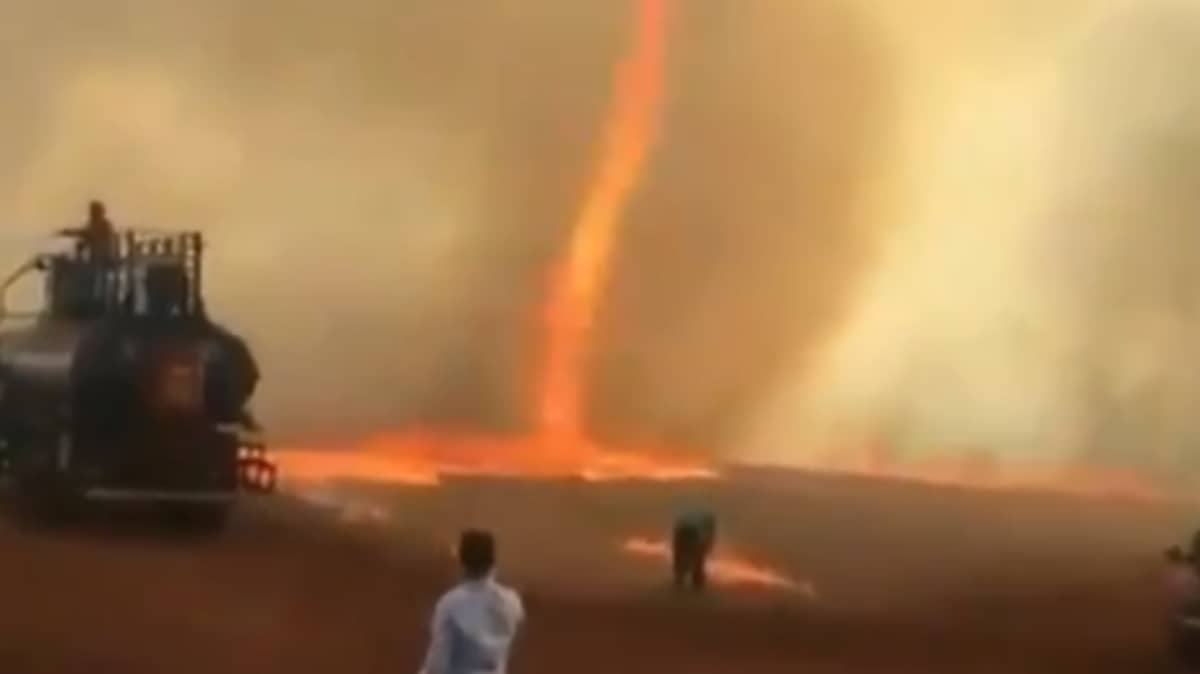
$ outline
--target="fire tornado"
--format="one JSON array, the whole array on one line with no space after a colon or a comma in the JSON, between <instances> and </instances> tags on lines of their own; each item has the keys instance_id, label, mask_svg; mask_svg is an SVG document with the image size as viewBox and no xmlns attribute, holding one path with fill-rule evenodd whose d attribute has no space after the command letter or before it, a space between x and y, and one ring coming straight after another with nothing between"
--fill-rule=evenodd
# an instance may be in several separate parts
<instances>
[{"instance_id":1,"label":"fire tornado","mask_svg":"<svg viewBox=\"0 0 1200 674\"><path fill-rule=\"evenodd\" d=\"M600 446L589 433L586 396L593 344L593 326L608 285L612 255L619 241L625 209L639 184L658 135L664 91L670 0L638 0L627 51L614 68L610 104L598 134L594 167L572 221L565 247L548 271L542 307L534 395L529 412L529 433L513 437L435 428L409 428L368 437L348 451L294 450L278 454L285 480L305 482L344 478L435 486L444 475L465 474L542 478L625 479L687 479L716 476L705 463L682 458L663 448L614 448ZM811 461L799 467L817 471L858 473L873 478L909 479L972 488L1010 489L1019 487L1143 498L1156 498L1160 492L1135 473L1037 465L1011 466L977 461L969 454L936 461L901 457L884 443L863 448L840 446L814 451Z\"/></svg>"},{"instance_id":2,"label":"fire tornado","mask_svg":"<svg viewBox=\"0 0 1200 674\"><path fill-rule=\"evenodd\" d=\"M580 477L590 480L626 478L649 479L714 478L715 473L703 465L659 451L617 451L599 447L587 435L585 396L592 328L609 273L610 262L628 199L639 182L656 136L664 87L664 56L666 51L668 0L639 0L630 51L615 69L614 96L603 129L597 164L571 228L567 248L549 273L543 316L543 336L531 437L508 438L420 429L384 435L367 441L353 453L293 450L279 455L290 478L303 481L341 477L435 485L442 474L480 474L532 477Z\"/></svg>"},{"instance_id":3,"label":"fire tornado","mask_svg":"<svg viewBox=\"0 0 1200 674\"><path fill-rule=\"evenodd\" d=\"M585 447L584 393L590 332L607 278L612 254L625 205L638 182L656 135L663 87L666 0L641 0L638 7L638 21L632 52L616 69L615 96L608 118L600 161L574 224L564 260L552 271L546 313L545 353L537 411L540 431L563 447Z\"/></svg>"}]
</instances>

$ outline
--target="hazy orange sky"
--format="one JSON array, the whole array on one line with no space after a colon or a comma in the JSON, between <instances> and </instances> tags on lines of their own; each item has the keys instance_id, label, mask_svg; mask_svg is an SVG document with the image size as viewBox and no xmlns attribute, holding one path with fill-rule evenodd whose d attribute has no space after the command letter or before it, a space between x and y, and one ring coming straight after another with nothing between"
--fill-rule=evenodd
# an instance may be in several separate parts
<instances>
[{"instance_id":1,"label":"hazy orange sky","mask_svg":"<svg viewBox=\"0 0 1200 674\"><path fill-rule=\"evenodd\" d=\"M696 0L684 3L671 34L663 135L628 214L601 323L591 416L602 436L655 438L775 460L802 460L818 447L883 435L914 454L963 450L1070 458L1097 454L1175 467L1197 431L1192 327L1200 132L1200 90L1189 73L1200 43L1200 21L1190 2L1093 0L860 1ZM114 9L69 2L5 8L0 37L9 103L2 112L8 153L0 162L3 260L15 265L41 229L78 217L89 196L107 197L117 218L143 224L203 227L213 240L208 284L214 313L253 341L266 370L259 408L279 437L316 437L433 421L501 428L525 423L544 269L561 246L594 155L612 67L630 25L628 2L370 0L171 3L131 0Z\"/></svg>"}]
</instances>

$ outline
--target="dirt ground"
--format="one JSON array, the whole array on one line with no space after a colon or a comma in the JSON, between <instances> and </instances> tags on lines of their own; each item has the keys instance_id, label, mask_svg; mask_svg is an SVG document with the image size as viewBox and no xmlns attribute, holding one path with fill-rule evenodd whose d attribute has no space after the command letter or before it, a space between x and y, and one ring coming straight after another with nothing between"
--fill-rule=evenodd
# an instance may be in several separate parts
<instances>
[{"instance_id":1,"label":"dirt ground","mask_svg":"<svg viewBox=\"0 0 1200 674\"><path fill-rule=\"evenodd\" d=\"M435 596L453 579L449 543L462 525L486 525L499 533L504 576L524 592L530 616L511 665L513 674L603 673L700 674L909 672L1098 674L1164 671L1160 646L1162 549L1188 533L1192 513L1186 508L1045 496L965 492L867 481L747 471L726 482L703 485L603 485L468 481L417 489L349 486L305 497L375 509L375 520L347 522L338 511L283 497L245 507L225 536L210 541L177 537L152 527L97 524L66 532L29 532L7 522L0 524L0 672L118 674L416 672L427 635L426 621ZM740 554L816 584L817 600L749 588L721 588L704 598L676 598L664 588L665 567L620 552L623 537L660 533L674 509L688 503L708 503L720 514L722 540Z\"/></svg>"}]
</instances>

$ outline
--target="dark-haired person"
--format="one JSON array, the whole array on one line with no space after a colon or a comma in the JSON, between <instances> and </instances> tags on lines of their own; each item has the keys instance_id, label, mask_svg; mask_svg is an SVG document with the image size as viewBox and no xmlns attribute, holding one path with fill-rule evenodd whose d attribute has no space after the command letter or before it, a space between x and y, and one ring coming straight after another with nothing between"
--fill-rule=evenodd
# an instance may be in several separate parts
<instances>
[{"instance_id":1,"label":"dark-haired person","mask_svg":"<svg viewBox=\"0 0 1200 674\"><path fill-rule=\"evenodd\" d=\"M444 594L436 604L431 625L431 640L421 674L505 674L511 646L524 616L523 605L518 593L495 580L496 545L492 534L483 531L471 530L463 533L459 541L458 554L463 573L461 582Z\"/></svg>"}]
</instances>

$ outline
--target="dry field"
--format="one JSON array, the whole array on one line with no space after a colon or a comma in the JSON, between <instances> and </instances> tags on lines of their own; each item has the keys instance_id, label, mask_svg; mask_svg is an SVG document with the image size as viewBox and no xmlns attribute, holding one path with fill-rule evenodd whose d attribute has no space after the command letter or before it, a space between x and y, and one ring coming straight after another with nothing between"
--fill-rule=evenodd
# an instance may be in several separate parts
<instances>
[{"instance_id":1,"label":"dry field","mask_svg":"<svg viewBox=\"0 0 1200 674\"><path fill-rule=\"evenodd\" d=\"M745 471L722 483L601 484L463 480L428 489L346 485L305 497L351 505L341 511L286 497L249 504L224 536L206 541L170 535L152 526L98 522L67 532L35 532L0 523L0 673L269 674L416 672L424 643L427 615L436 595L453 577L449 546L460 526L483 525L499 533L504 576L524 591L530 616L513 662L513 674L710 674L885 672L1101 674L1163 671L1160 643L1162 548L1188 534L1192 523L1188 508L1046 495L989 493L772 471ZM753 586L725 586L702 598L671 596L661 561L622 552L622 540L662 535L677 506L706 503L719 512L722 538L738 556L814 585L817 598Z\"/></svg>"}]
</instances>

